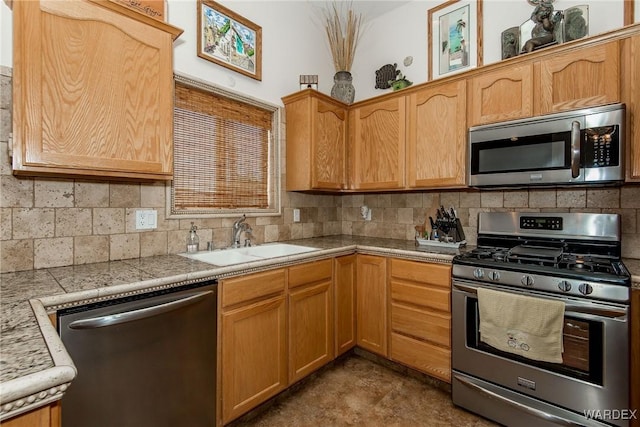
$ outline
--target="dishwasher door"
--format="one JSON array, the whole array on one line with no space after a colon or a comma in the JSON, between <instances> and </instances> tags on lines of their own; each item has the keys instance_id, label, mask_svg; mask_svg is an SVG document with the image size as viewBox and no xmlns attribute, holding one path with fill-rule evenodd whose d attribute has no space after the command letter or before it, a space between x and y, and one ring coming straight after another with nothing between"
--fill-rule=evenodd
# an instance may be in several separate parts
<instances>
[{"instance_id":1,"label":"dishwasher door","mask_svg":"<svg viewBox=\"0 0 640 427\"><path fill-rule=\"evenodd\" d=\"M58 312L58 329L64 344L79 372L62 399L62 427L109 427L216 426L216 384L217 284L214 280L193 285L64 310Z\"/></svg>"}]
</instances>

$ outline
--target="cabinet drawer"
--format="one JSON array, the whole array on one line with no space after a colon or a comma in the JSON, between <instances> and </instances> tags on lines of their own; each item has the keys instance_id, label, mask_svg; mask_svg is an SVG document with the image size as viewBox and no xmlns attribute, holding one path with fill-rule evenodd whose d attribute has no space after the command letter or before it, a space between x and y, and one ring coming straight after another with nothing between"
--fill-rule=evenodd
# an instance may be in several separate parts
<instances>
[{"instance_id":1,"label":"cabinet drawer","mask_svg":"<svg viewBox=\"0 0 640 427\"><path fill-rule=\"evenodd\" d=\"M391 359L419 370L449 383L451 382L451 352L449 350L398 334L392 332L391 337Z\"/></svg>"},{"instance_id":2,"label":"cabinet drawer","mask_svg":"<svg viewBox=\"0 0 640 427\"><path fill-rule=\"evenodd\" d=\"M332 259L327 259L325 260L289 267L289 287L291 288L324 280L332 279Z\"/></svg>"},{"instance_id":3,"label":"cabinet drawer","mask_svg":"<svg viewBox=\"0 0 640 427\"><path fill-rule=\"evenodd\" d=\"M268 271L230 279L224 279L221 284L222 294L222 307L228 307L243 302L252 300L285 291L285 269L278 269L278 270Z\"/></svg>"},{"instance_id":4,"label":"cabinet drawer","mask_svg":"<svg viewBox=\"0 0 640 427\"><path fill-rule=\"evenodd\" d=\"M398 259L391 259L391 277L426 283L450 289L451 285L451 265L443 265L417 262Z\"/></svg>"},{"instance_id":5,"label":"cabinet drawer","mask_svg":"<svg viewBox=\"0 0 640 427\"><path fill-rule=\"evenodd\" d=\"M397 332L450 348L450 315L436 313L396 304L391 304L391 327L393 332Z\"/></svg>"},{"instance_id":6,"label":"cabinet drawer","mask_svg":"<svg viewBox=\"0 0 640 427\"><path fill-rule=\"evenodd\" d=\"M449 313L451 312L450 303L450 290L446 290L439 288L434 288L416 284L400 282L393 279L391 281L391 296L392 300L406 303L414 305L418 305Z\"/></svg>"}]
</instances>

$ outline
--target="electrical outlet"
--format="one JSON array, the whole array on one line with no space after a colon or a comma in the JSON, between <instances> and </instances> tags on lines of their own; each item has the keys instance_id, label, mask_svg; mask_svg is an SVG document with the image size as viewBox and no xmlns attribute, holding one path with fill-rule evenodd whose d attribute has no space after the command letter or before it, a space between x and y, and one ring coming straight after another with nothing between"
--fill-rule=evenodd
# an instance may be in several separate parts
<instances>
[{"instance_id":1,"label":"electrical outlet","mask_svg":"<svg viewBox=\"0 0 640 427\"><path fill-rule=\"evenodd\" d=\"M293 210L293 222L300 222L300 209L296 209L298 208L294 209Z\"/></svg>"},{"instance_id":2,"label":"electrical outlet","mask_svg":"<svg viewBox=\"0 0 640 427\"><path fill-rule=\"evenodd\" d=\"M136 210L136 230L149 229L157 229L157 212L154 208L150 210Z\"/></svg>"}]
</instances>

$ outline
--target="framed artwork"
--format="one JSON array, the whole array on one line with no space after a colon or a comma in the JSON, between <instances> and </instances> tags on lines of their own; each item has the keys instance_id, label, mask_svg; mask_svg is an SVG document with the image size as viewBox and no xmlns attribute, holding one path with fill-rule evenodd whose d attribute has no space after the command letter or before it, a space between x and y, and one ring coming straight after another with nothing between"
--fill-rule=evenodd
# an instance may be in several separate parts
<instances>
[{"instance_id":1,"label":"framed artwork","mask_svg":"<svg viewBox=\"0 0 640 427\"><path fill-rule=\"evenodd\" d=\"M428 11L428 80L433 80L451 74L468 70L482 65L482 0L450 0L433 8Z\"/></svg>"},{"instance_id":2,"label":"framed artwork","mask_svg":"<svg viewBox=\"0 0 640 427\"><path fill-rule=\"evenodd\" d=\"M209 0L198 0L197 12L198 16L198 40L197 45L199 57L210 61L255 79L261 80L261 39L262 31L261 27L217 3Z\"/></svg>"}]
</instances>

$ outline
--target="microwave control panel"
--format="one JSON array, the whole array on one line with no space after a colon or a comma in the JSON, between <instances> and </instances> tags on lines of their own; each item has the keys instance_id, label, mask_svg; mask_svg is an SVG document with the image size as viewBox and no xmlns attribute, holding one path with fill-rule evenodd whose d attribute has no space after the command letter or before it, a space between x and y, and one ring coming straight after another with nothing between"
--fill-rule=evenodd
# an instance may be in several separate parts
<instances>
[{"instance_id":1,"label":"microwave control panel","mask_svg":"<svg viewBox=\"0 0 640 427\"><path fill-rule=\"evenodd\" d=\"M618 137L619 133L618 126L603 126L605 127L592 128L586 129L584 143L582 148L583 158L583 167L588 168L594 168L614 166L619 166L619 157L620 141Z\"/></svg>"}]
</instances>

